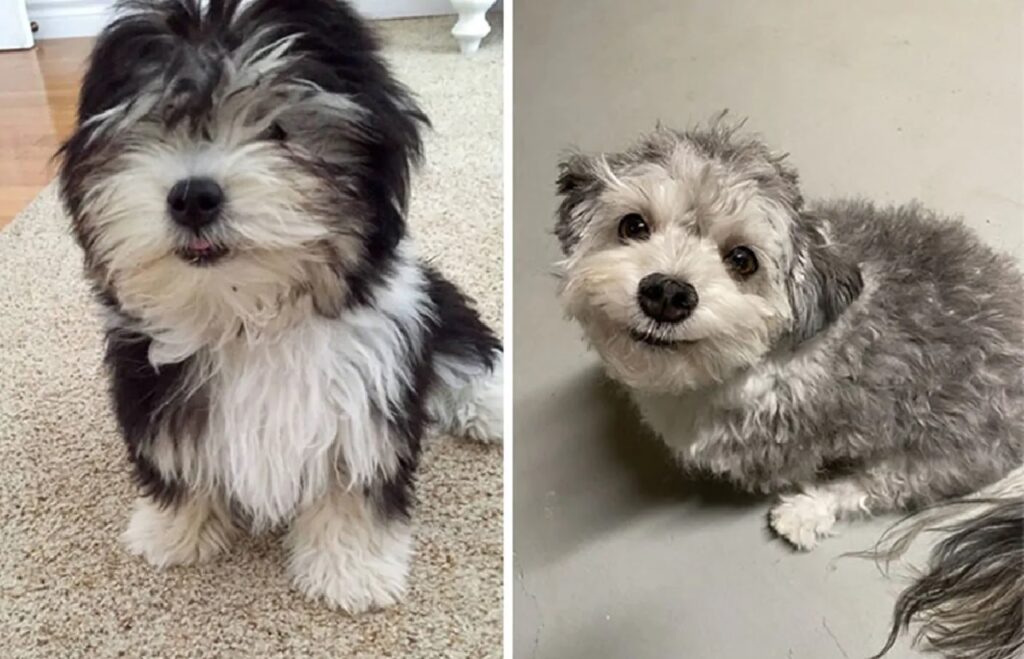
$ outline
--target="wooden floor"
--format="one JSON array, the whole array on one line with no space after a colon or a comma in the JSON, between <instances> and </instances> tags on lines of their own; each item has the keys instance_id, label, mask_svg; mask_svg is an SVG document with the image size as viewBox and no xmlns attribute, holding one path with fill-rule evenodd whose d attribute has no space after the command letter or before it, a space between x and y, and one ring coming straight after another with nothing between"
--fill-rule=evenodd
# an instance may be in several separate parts
<instances>
[{"instance_id":1,"label":"wooden floor","mask_svg":"<svg viewBox=\"0 0 1024 659\"><path fill-rule=\"evenodd\" d=\"M21 211L55 175L55 165L51 159L62 141L66 138L73 127L80 80L93 38L39 41L34 49L25 51L0 51L0 231Z\"/></svg>"}]
</instances>

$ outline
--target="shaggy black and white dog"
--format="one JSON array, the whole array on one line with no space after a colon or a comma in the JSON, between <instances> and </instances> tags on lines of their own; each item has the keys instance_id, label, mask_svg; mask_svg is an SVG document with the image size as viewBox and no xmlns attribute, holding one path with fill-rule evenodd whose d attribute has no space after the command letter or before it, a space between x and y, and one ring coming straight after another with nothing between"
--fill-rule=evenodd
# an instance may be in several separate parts
<instances>
[{"instance_id":1,"label":"shaggy black and white dog","mask_svg":"<svg viewBox=\"0 0 1024 659\"><path fill-rule=\"evenodd\" d=\"M573 153L562 162L558 186L562 199L556 229L565 257L561 265L561 299L615 379L626 385L643 417L688 467L719 475L748 490L782 493L768 520L774 531L800 549L811 550L844 517L925 506L966 495L1004 479L1024 462L1024 284L1014 261L987 248L959 222L942 218L915 205L884 209L859 201L805 204L793 169L761 142L718 119L708 127L682 133L660 128L623 153L589 156ZM965 524L936 554L934 572L901 600L897 618L901 626L921 616L933 646L958 657L1010 657L1024 646L1024 501L1019 470L995 488L995 510Z\"/></svg>"},{"instance_id":2,"label":"shaggy black and white dog","mask_svg":"<svg viewBox=\"0 0 1024 659\"><path fill-rule=\"evenodd\" d=\"M99 37L83 84L77 130L62 149L61 189L90 279L106 312L107 354L113 403L142 492L124 538L128 548L158 567L206 560L224 550L241 528L263 529L288 523L289 574L304 593L351 612L393 604L404 592L411 550L410 521L415 473L425 426L481 440L501 438L501 345L455 287L412 255L404 223L411 168L421 156L420 129L427 121L406 89L393 79L369 30L346 4L330 0L209 0L121 3L120 17Z\"/></svg>"}]
</instances>

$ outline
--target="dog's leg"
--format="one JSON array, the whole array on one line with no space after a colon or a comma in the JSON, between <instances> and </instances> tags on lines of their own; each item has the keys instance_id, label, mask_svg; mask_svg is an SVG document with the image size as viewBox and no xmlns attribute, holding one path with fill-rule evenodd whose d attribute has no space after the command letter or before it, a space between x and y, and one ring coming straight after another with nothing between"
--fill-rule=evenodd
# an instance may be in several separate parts
<instances>
[{"instance_id":1,"label":"dog's leg","mask_svg":"<svg viewBox=\"0 0 1024 659\"><path fill-rule=\"evenodd\" d=\"M835 535L833 528L838 519L855 514L869 514L869 494L860 481L853 477L803 487L801 492L782 496L769 513L769 522L772 529L798 549L808 551L814 548L821 538Z\"/></svg>"},{"instance_id":2,"label":"dog's leg","mask_svg":"<svg viewBox=\"0 0 1024 659\"><path fill-rule=\"evenodd\" d=\"M820 463L808 459L804 453L785 444L771 441L770 437L735 436L731 433L702 440L685 449L684 460L689 466L727 478L738 486L753 491L771 492L800 490L796 493L783 495L769 513L769 524L776 533L801 550L812 550L822 538L833 535L836 522L844 517L880 513L908 508L966 494L1000 478L1008 467L997 460L965 460L962 455L952 456L916 455L913 459L899 455L888 457L847 476L828 481L819 481L816 473Z\"/></svg>"},{"instance_id":3,"label":"dog's leg","mask_svg":"<svg viewBox=\"0 0 1024 659\"><path fill-rule=\"evenodd\" d=\"M812 550L820 538L832 535L835 522L845 517L874 514L906 509L967 494L1006 475L994 461L973 468L969 465L921 456L912 459L899 457L876 463L861 472L827 482L804 486L800 493L784 495L770 512L769 520L772 528L799 549Z\"/></svg>"},{"instance_id":4,"label":"dog's leg","mask_svg":"<svg viewBox=\"0 0 1024 659\"><path fill-rule=\"evenodd\" d=\"M432 269L426 267L424 271L429 281L429 293L436 310L437 323L432 339L435 385L427 404L427 412L439 431L479 441L500 441L502 437L503 399L503 354L500 341L489 327L484 324L468 299L453 285Z\"/></svg>"},{"instance_id":5,"label":"dog's leg","mask_svg":"<svg viewBox=\"0 0 1024 659\"><path fill-rule=\"evenodd\" d=\"M428 413L440 431L454 435L479 441L502 441L503 401L503 370L501 353L497 353L492 367L461 360L456 357L440 355L435 363L438 379L437 387L428 401Z\"/></svg>"},{"instance_id":6,"label":"dog's leg","mask_svg":"<svg viewBox=\"0 0 1024 659\"><path fill-rule=\"evenodd\" d=\"M404 594L412 547L411 529L405 519L388 519L362 491L354 489L347 491L338 487L302 511L293 522L285 540L289 552L288 569L295 585L310 598L323 599L331 606L353 613L390 606L398 602Z\"/></svg>"},{"instance_id":7,"label":"dog's leg","mask_svg":"<svg viewBox=\"0 0 1024 659\"><path fill-rule=\"evenodd\" d=\"M162 505L149 497L141 496L136 500L135 509L128 526L122 537L122 541L131 553L144 557L149 563L158 568L208 561L228 548L238 532L225 502L213 495L188 492L182 500L168 505Z\"/></svg>"}]
</instances>

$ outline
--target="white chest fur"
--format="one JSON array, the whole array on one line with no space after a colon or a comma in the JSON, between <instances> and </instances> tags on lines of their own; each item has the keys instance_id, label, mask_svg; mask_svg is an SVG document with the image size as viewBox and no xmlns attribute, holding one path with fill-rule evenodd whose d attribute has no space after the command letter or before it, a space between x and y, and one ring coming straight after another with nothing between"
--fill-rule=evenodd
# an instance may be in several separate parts
<instances>
[{"instance_id":1,"label":"white chest fur","mask_svg":"<svg viewBox=\"0 0 1024 659\"><path fill-rule=\"evenodd\" d=\"M855 360L841 359L837 350L864 308L871 304L878 279L868 266L863 271L864 291L837 322L793 351L784 350L768 355L760 362L727 381L700 389L671 394L651 393L631 389L632 397L645 421L681 459L686 459L713 442L730 441L740 445L761 441L784 443L792 439L785 429L799 427L799 417L815 405L816 398L830 381L848 376L858 368ZM790 423L775 423L782 417L787 415ZM768 438L765 429L775 429Z\"/></svg>"},{"instance_id":2,"label":"white chest fur","mask_svg":"<svg viewBox=\"0 0 1024 659\"><path fill-rule=\"evenodd\" d=\"M765 428L766 420L793 413L812 400L815 387L829 375L824 365L827 345L818 343L795 355L788 355L785 359L771 358L730 381L704 389L673 394L653 393L634 390L630 393L646 424L659 435L678 456L683 459L707 443L726 440L743 442L758 435L754 428Z\"/></svg>"},{"instance_id":3,"label":"white chest fur","mask_svg":"<svg viewBox=\"0 0 1024 659\"><path fill-rule=\"evenodd\" d=\"M297 507L320 497L333 482L358 487L391 473L397 463L396 447L404 445L390 438L392 410L399 409L409 380L410 352L421 350L423 317L430 312L423 274L412 264L397 272L391 289L377 297L376 304L347 313L340 320L331 320L312 315L273 336L257 341L238 339L202 356L208 369L209 417L204 434L196 441L158 441L154 448L154 459L160 471L182 478L193 488L224 492L251 514L255 525L274 523L290 516Z\"/></svg>"}]
</instances>

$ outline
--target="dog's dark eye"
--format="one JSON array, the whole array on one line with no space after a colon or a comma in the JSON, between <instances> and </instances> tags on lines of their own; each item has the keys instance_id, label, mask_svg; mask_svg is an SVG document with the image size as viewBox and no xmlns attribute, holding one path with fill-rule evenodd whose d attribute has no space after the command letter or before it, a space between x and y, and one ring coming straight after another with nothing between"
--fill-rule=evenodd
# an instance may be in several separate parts
<instances>
[{"instance_id":1,"label":"dog's dark eye","mask_svg":"<svg viewBox=\"0 0 1024 659\"><path fill-rule=\"evenodd\" d=\"M621 218L618 228L618 235L623 240L645 240L650 237L650 229L643 217L639 214L635 213L630 213Z\"/></svg>"},{"instance_id":2,"label":"dog's dark eye","mask_svg":"<svg viewBox=\"0 0 1024 659\"><path fill-rule=\"evenodd\" d=\"M278 122L273 122L264 133L264 138L268 140L277 141L284 141L288 136Z\"/></svg>"},{"instance_id":3,"label":"dog's dark eye","mask_svg":"<svg viewBox=\"0 0 1024 659\"><path fill-rule=\"evenodd\" d=\"M744 246L740 246L733 249L726 255L725 260L727 264L734 272L743 277L748 277L754 274L758 269L759 265L756 256L752 250Z\"/></svg>"}]
</instances>

